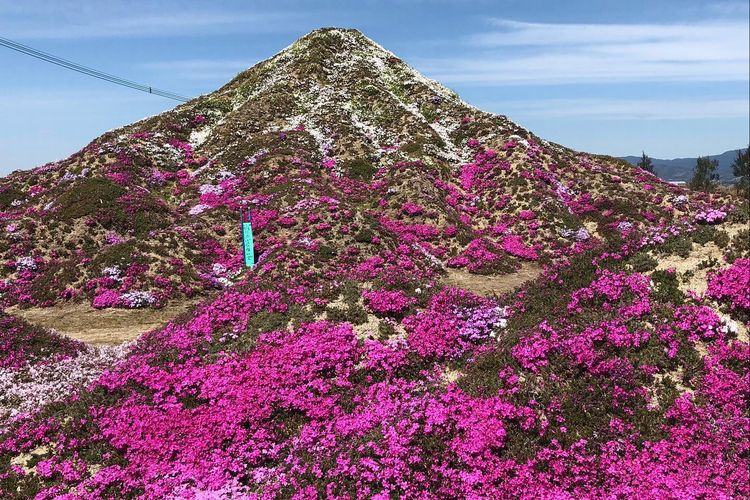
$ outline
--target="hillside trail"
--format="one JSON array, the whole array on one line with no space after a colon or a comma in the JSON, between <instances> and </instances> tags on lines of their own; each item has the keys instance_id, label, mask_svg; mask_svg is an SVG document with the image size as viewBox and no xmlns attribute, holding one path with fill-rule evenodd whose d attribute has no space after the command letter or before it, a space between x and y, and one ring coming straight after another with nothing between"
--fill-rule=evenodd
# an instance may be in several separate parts
<instances>
[{"instance_id":1,"label":"hillside trail","mask_svg":"<svg viewBox=\"0 0 750 500\"><path fill-rule=\"evenodd\" d=\"M196 305L199 301L191 300L168 305L160 309L96 309L87 304L65 304L47 308L38 308L20 309L15 306L5 309L7 313L23 319L36 326L54 330L63 335L94 345L114 345L135 339L145 332L161 327Z\"/></svg>"},{"instance_id":2,"label":"hillside trail","mask_svg":"<svg viewBox=\"0 0 750 500\"><path fill-rule=\"evenodd\" d=\"M479 295L486 296L499 295L514 290L527 282L537 278L542 272L542 267L534 263L524 262L521 267L517 272L504 275L494 276L488 276L468 273L468 271L461 269L447 268L448 273L443 281L446 285L460 287Z\"/></svg>"},{"instance_id":3,"label":"hillside trail","mask_svg":"<svg viewBox=\"0 0 750 500\"><path fill-rule=\"evenodd\" d=\"M5 309L7 313L23 319L36 326L54 330L63 335L94 345L114 345L136 339L143 333L163 326L180 315L188 311L197 304L198 299L170 304L161 309L96 309L87 304L65 304L47 308L35 308L21 309L16 306ZM447 269L448 273L444 280L445 285L460 287L483 296L499 295L515 289L525 283L538 277L542 271L541 267L532 263L524 263L518 272L500 276L487 276L472 274L462 269Z\"/></svg>"}]
</instances>

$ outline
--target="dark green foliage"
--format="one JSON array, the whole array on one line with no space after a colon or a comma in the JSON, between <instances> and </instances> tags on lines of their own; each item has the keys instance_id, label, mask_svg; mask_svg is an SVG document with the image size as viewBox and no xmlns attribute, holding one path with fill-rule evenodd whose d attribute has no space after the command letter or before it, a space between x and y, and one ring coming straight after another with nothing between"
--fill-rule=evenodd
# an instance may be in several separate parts
<instances>
[{"instance_id":1,"label":"dark green foliage","mask_svg":"<svg viewBox=\"0 0 750 500\"><path fill-rule=\"evenodd\" d=\"M636 254L631 258L629 262L635 272L644 273L648 272L656 268L657 264L658 264L657 260L645 252L641 252Z\"/></svg>"},{"instance_id":2,"label":"dark green foliage","mask_svg":"<svg viewBox=\"0 0 750 500\"><path fill-rule=\"evenodd\" d=\"M136 243L134 239L120 244L106 247L97 252L93 259L92 266L96 273L100 274L105 267L116 265L124 265L133 261L136 256Z\"/></svg>"},{"instance_id":3,"label":"dark green foliage","mask_svg":"<svg viewBox=\"0 0 750 500\"><path fill-rule=\"evenodd\" d=\"M574 214L564 208L560 207L561 208L554 213L554 219L560 221L560 225L565 228L575 230L581 227L582 225L580 218Z\"/></svg>"},{"instance_id":4,"label":"dark green foliage","mask_svg":"<svg viewBox=\"0 0 750 500\"><path fill-rule=\"evenodd\" d=\"M58 203L57 217L62 220L67 221L96 214L100 210L111 210L117 199L126 192L124 188L107 179L99 178L87 178L82 181L73 189L69 189L58 198Z\"/></svg>"},{"instance_id":5,"label":"dark green foliage","mask_svg":"<svg viewBox=\"0 0 750 500\"><path fill-rule=\"evenodd\" d=\"M594 250L585 252L574 257L569 266L561 270L556 280L549 282L533 282L525 288L524 313L512 316L509 321L508 330L513 331L523 330L534 326L554 314L565 314L564 310L567 305L567 301L561 301L560 297L568 294L577 289L588 286L596 276L596 268L592 263L592 259L598 255L601 251Z\"/></svg>"},{"instance_id":6,"label":"dark green foliage","mask_svg":"<svg viewBox=\"0 0 750 500\"><path fill-rule=\"evenodd\" d=\"M649 172L654 173L654 167L651 158L642 151L642 156L637 165L640 168L644 170Z\"/></svg>"},{"instance_id":7,"label":"dark green foliage","mask_svg":"<svg viewBox=\"0 0 750 500\"><path fill-rule=\"evenodd\" d=\"M400 149L407 154L412 155L417 155L423 152L423 147L425 143L422 139L418 139L406 143L402 145Z\"/></svg>"},{"instance_id":8,"label":"dark green foliage","mask_svg":"<svg viewBox=\"0 0 750 500\"><path fill-rule=\"evenodd\" d=\"M668 239L660 246L656 249L661 253L667 255L677 255L684 258L688 257L692 249L692 241L685 237L681 236Z\"/></svg>"},{"instance_id":9,"label":"dark green foliage","mask_svg":"<svg viewBox=\"0 0 750 500\"><path fill-rule=\"evenodd\" d=\"M674 369L675 365L674 360L668 357L663 345L656 335L651 335L648 341L637 349L632 349L627 352L627 358L636 365L644 365L655 366L662 370L667 369Z\"/></svg>"},{"instance_id":10,"label":"dark green foliage","mask_svg":"<svg viewBox=\"0 0 750 500\"><path fill-rule=\"evenodd\" d=\"M730 239L728 233L722 230L716 230L713 240L716 245L720 248L726 248L729 243Z\"/></svg>"},{"instance_id":11,"label":"dark green foliage","mask_svg":"<svg viewBox=\"0 0 750 500\"><path fill-rule=\"evenodd\" d=\"M716 232L715 226L705 225L700 225L691 235L693 242L703 245L713 240Z\"/></svg>"},{"instance_id":12,"label":"dark green foliage","mask_svg":"<svg viewBox=\"0 0 750 500\"><path fill-rule=\"evenodd\" d=\"M333 247L324 244L319 247L318 252L319 257L324 260L329 260L337 255L336 251Z\"/></svg>"},{"instance_id":13,"label":"dark green foliage","mask_svg":"<svg viewBox=\"0 0 750 500\"><path fill-rule=\"evenodd\" d=\"M710 258L705 259L698 263L697 268L698 269L706 269L713 268L717 267L720 263L719 260L716 259L712 257L708 257Z\"/></svg>"},{"instance_id":14,"label":"dark green foliage","mask_svg":"<svg viewBox=\"0 0 750 500\"><path fill-rule=\"evenodd\" d=\"M729 252L733 258L732 261L737 258L746 257L750 254L750 230L744 229L738 232L731 240Z\"/></svg>"},{"instance_id":15,"label":"dark green foliage","mask_svg":"<svg viewBox=\"0 0 750 500\"><path fill-rule=\"evenodd\" d=\"M361 290L357 283L353 281L347 281L342 284L340 291L346 304L352 304L358 302L361 292Z\"/></svg>"},{"instance_id":16,"label":"dark green foliage","mask_svg":"<svg viewBox=\"0 0 750 500\"><path fill-rule=\"evenodd\" d=\"M475 361L471 363L465 368L464 375L458 380L457 384L462 390L471 395L477 397L490 397L496 394L503 386L502 382L498 375L500 371L508 366L517 367L517 364L511 354L509 354L510 348L489 351L479 356ZM513 342L506 342L512 345L517 339Z\"/></svg>"},{"instance_id":17,"label":"dark green foliage","mask_svg":"<svg viewBox=\"0 0 750 500\"><path fill-rule=\"evenodd\" d=\"M79 276L80 267L77 261L73 260L69 260L59 265L50 266L36 276L30 286L29 291L39 302L43 304L47 302L51 304L57 300L59 291L76 282Z\"/></svg>"},{"instance_id":18,"label":"dark green foliage","mask_svg":"<svg viewBox=\"0 0 750 500\"><path fill-rule=\"evenodd\" d=\"M329 305L326 309L326 316L328 321L335 322L348 322L354 325L359 325L367 322L367 313L361 305L355 303L342 306L333 306Z\"/></svg>"},{"instance_id":19,"label":"dark green foliage","mask_svg":"<svg viewBox=\"0 0 750 500\"><path fill-rule=\"evenodd\" d=\"M651 278L654 284L654 290L652 293L652 297L659 302L670 303L677 305L684 303L685 295L679 288L679 281L676 273L663 270L656 270L651 274Z\"/></svg>"},{"instance_id":20,"label":"dark green foliage","mask_svg":"<svg viewBox=\"0 0 750 500\"><path fill-rule=\"evenodd\" d=\"M689 184L690 188L697 191L710 192L714 189L716 182L719 178L719 174L716 171L718 167L718 160L712 160L708 156L704 157L699 157L694 168L693 176Z\"/></svg>"},{"instance_id":21,"label":"dark green foliage","mask_svg":"<svg viewBox=\"0 0 750 500\"><path fill-rule=\"evenodd\" d=\"M371 243L374 235L373 231L369 228L364 228L358 232L354 237L355 241L361 243Z\"/></svg>"},{"instance_id":22,"label":"dark green foliage","mask_svg":"<svg viewBox=\"0 0 750 500\"><path fill-rule=\"evenodd\" d=\"M420 112L428 122L433 122L437 118L438 114L437 109L435 105L431 103L423 103L420 107Z\"/></svg>"},{"instance_id":23,"label":"dark green foliage","mask_svg":"<svg viewBox=\"0 0 750 500\"><path fill-rule=\"evenodd\" d=\"M663 420L663 413L657 410L649 411L645 402L632 405L636 413L626 414L613 396L613 387L602 386L605 379L587 374L568 373L561 376L558 381L559 387L549 387L550 396L562 399L562 412L568 429L568 433L555 433L554 437L566 446L582 439L588 440L590 446L610 440L607 430L613 415L635 425L642 440L657 440L666 437L661 431Z\"/></svg>"},{"instance_id":24,"label":"dark green foliage","mask_svg":"<svg viewBox=\"0 0 750 500\"><path fill-rule=\"evenodd\" d=\"M747 225L750 221L750 193L747 193L748 196L743 199L738 200L739 202L735 209L729 212L727 221L735 223L741 223Z\"/></svg>"},{"instance_id":25,"label":"dark green foliage","mask_svg":"<svg viewBox=\"0 0 750 500\"><path fill-rule=\"evenodd\" d=\"M360 159L349 160L342 163L343 170L346 176L363 181L371 181L377 169L370 161L364 158L358 158Z\"/></svg>"},{"instance_id":26,"label":"dark green foliage","mask_svg":"<svg viewBox=\"0 0 750 500\"><path fill-rule=\"evenodd\" d=\"M285 330L291 318L290 313L272 312L263 311L254 315L248 323L247 333L255 337L262 333L272 331Z\"/></svg>"},{"instance_id":27,"label":"dark green foliage","mask_svg":"<svg viewBox=\"0 0 750 500\"><path fill-rule=\"evenodd\" d=\"M198 113L205 115L210 114L211 111L218 111L222 113L227 113L232 111L232 104L227 98L213 97L207 99L199 105L197 109Z\"/></svg>"},{"instance_id":28,"label":"dark green foliage","mask_svg":"<svg viewBox=\"0 0 750 500\"><path fill-rule=\"evenodd\" d=\"M733 174L737 180L736 188L738 192L745 197L749 196L748 190L750 189L750 148L743 150L737 150L736 157L732 165Z\"/></svg>"},{"instance_id":29,"label":"dark green foliage","mask_svg":"<svg viewBox=\"0 0 750 500\"><path fill-rule=\"evenodd\" d=\"M511 273L518 270L520 267L520 261L513 257L507 255L499 258L493 262L481 266L480 268L470 271L472 274L485 275L502 275Z\"/></svg>"},{"instance_id":30,"label":"dark green foliage","mask_svg":"<svg viewBox=\"0 0 750 500\"><path fill-rule=\"evenodd\" d=\"M468 245L474 238L474 237L471 231L463 227L460 228L455 237L460 244L464 246Z\"/></svg>"},{"instance_id":31,"label":"dark green foliage","mask_svg":"<svg viewBox=\"0 0 750 500\"><path fill-rule=\"evenodd\" d=\"M386 340L397 333L394 327L391 323L385 321L381 321L378 325L378 337L380 341Z\"/></svg>"},{"instance_id":32,"label":"dark green foliage","mask_svg":"<svg viewBox=\"0 0 750 500\"><path fill-rule=\"evenodd\" d=\"M14 187L8 187L0 192L0 206L5 207L9 207L14 200L23 198L24 196L23 192Z\"/></svg>"},{"instance_id":33,"label":"dark green foliage","mask_svg":"<svg viewBox=\"0 0 750 500\"><path fill-rule=\"evenodd\" d=\"M0 352L0 362L4 362L6 357L20 352L24 352L24 358L31 363L48 360L60 355L73 355L83 349L83 344L70 338L57 334L54 330L49 331L8 314L0 311L0 330L2 334L3 348Z\"/></svg>"}]
</instances>

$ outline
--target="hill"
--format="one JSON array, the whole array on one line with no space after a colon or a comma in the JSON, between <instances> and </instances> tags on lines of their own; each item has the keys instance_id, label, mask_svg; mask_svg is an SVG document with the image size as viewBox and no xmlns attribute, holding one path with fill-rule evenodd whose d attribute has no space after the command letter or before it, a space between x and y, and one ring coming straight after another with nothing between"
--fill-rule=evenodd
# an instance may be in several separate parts
<instances>
[{"instance_id":1,"label":"hill","mask_svg":"<svg viewBox=\"0 0 750 500\"><path fill-rule=\"evenodd\" d=\"M505 118L476 110L444 87L421 76L398 58L356 31L322 30L302 38L289 48L244 72L219 90L159 115L105 134L68 159L8 176L0 181L0 208L6 231L0 232L0 253L5 264L0 270L4 305L49 306L65 301L88 301L95 307L159 307L174 299L204 296L231 284L241 271L237 217L240 206L253 207L259 254L268 256L273 248L302 253L307 266L337 256L352 244L366 255L382 253L368 242L369 235L377 236L385 247L395 248L401 241L420 248L426 263L436 261L483 273L506 272L518 267L517 258L533 254L546 261L613 233L620 222L638 226L672 219L693 202L675 211L670 200L680 192L617 159L584 154L544 141ZM310 239L310 248L324 248L322 255L299 244Z\"/></svg>"},{"instance_id":2,"label":"hill","mask_svg":"<svg viewBox=\"0 0 750 500\"><path fill-rule=\"evenodd\" d=\"M652 159L653 164L657 175L662 179L666 181L678 181L689 182L692 177L697 158L677 158L673 159ZM736 158L737 150L732 150L716 155L708 155L710 159L718 161L718 166L717 173L719 174L721 182L732 182L734 178L732 169L732 165ZM627 156L621 158L632 165L636 165L641 157L639 156ZM744 148L738 148L738 150L744 150Z\"/></svg>"},{"instance_id":3,"label":"hill","mask_svg":"<svg viewBox=\"0 0 750 500\"><path fill-rule=\"evenodd\" d=\"M742 401L750 380L747 368L750 258L746 244L747 207L728 194L688 192L615 158L582 153L543 140L505 118L475 109L354 29L320 29L246 71L215 92L103 136L70 158L0 180L4 224L0 345L0 495L21 498L312 498L461 497L747 496L750 417ZM116 348L78 343L19 318L90 304L96 309L186 307L179 316ZM249 270L242 265L237 221L240 207L251 209L258 263Z\"/></svg>"}]
</instances>

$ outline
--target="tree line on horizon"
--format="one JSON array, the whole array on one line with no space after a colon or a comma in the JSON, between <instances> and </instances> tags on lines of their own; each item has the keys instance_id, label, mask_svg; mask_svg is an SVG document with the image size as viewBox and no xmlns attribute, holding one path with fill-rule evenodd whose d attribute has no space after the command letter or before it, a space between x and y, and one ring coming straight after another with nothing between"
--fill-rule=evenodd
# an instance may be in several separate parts
<instances>
[{"instance_id":1,"label":"tree line on horizon","mask_svg":"<svg viewBox=\"0 0 750 500\"><path fill-rule=\"evenodd\" d=\"M707 156L697 158L692 177L688 184L691 189L696 191L709 192L714 191L719 179L719 175L716 171L718 167L718 161ZM737 180L735 187L738 193L747 195L750 184L750 147L744 150L737 150L735 159L732 165L733 174ZM655 168L651 158L642 150L642 155L637 165L639 168L655 174Z\"/></svg>"}]
</instances>

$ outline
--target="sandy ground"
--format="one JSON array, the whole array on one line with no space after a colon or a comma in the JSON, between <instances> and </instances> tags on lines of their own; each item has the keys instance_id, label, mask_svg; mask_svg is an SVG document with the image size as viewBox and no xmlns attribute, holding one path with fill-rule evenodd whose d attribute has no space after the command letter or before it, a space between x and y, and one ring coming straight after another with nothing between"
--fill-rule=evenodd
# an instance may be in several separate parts
<instances>
[{"instance_id":1,"label":"sandy ground","mask_svg":"<svg viewBox=\"0 0 750 500\"><path fill-rule=\"evenodd\" d=\"M95 345L112 345L135 339L143 333L162 326L195 305L197 301L186 301L159 309L109 309L97 310L86 304L68 304L47 308L18 309L14 306L5 311L38 326L55 330L59 333Z\"/></svg>"},{"instance_id":2,"label":"sandy ground","mask_svg":"<svg viewBox=\"0 0 750 500\"><path fill-rule=\"evenodd\" d=\"M533 263L523 263L521 269L517 272L505 275L493 276L488 276L472 274L465 270L461 269L447 269L448 273L444 280L445 285L460 287L483 296L499 295L513 290L530 280L534 279L540 275L542 271L541 267Z\"/></svg>"},{"instance_id":3,"label":"sandy ground","mask_svg":"<svg viewBox=\"0 0 750 500\"><path fill-rule=\"evenodd\" d=\"M684 258L677 255L661 256L656 256L658 263L657 269L663 270L670 268L674 268L676 272L681 273L691 270L694 274L687 283L680 283L680 289L684 292L691 290L703 294L707 287L707 274L714 269L698 269L698 264L707 258L712 258L720 262L719 268L727 266L722 260L724 251L712 242L702 245L695 243L688 257ZM740 230L746 227L742 224L725 224L717 227L726 231L732 239Z\"/></svg>"}]
</instances>

